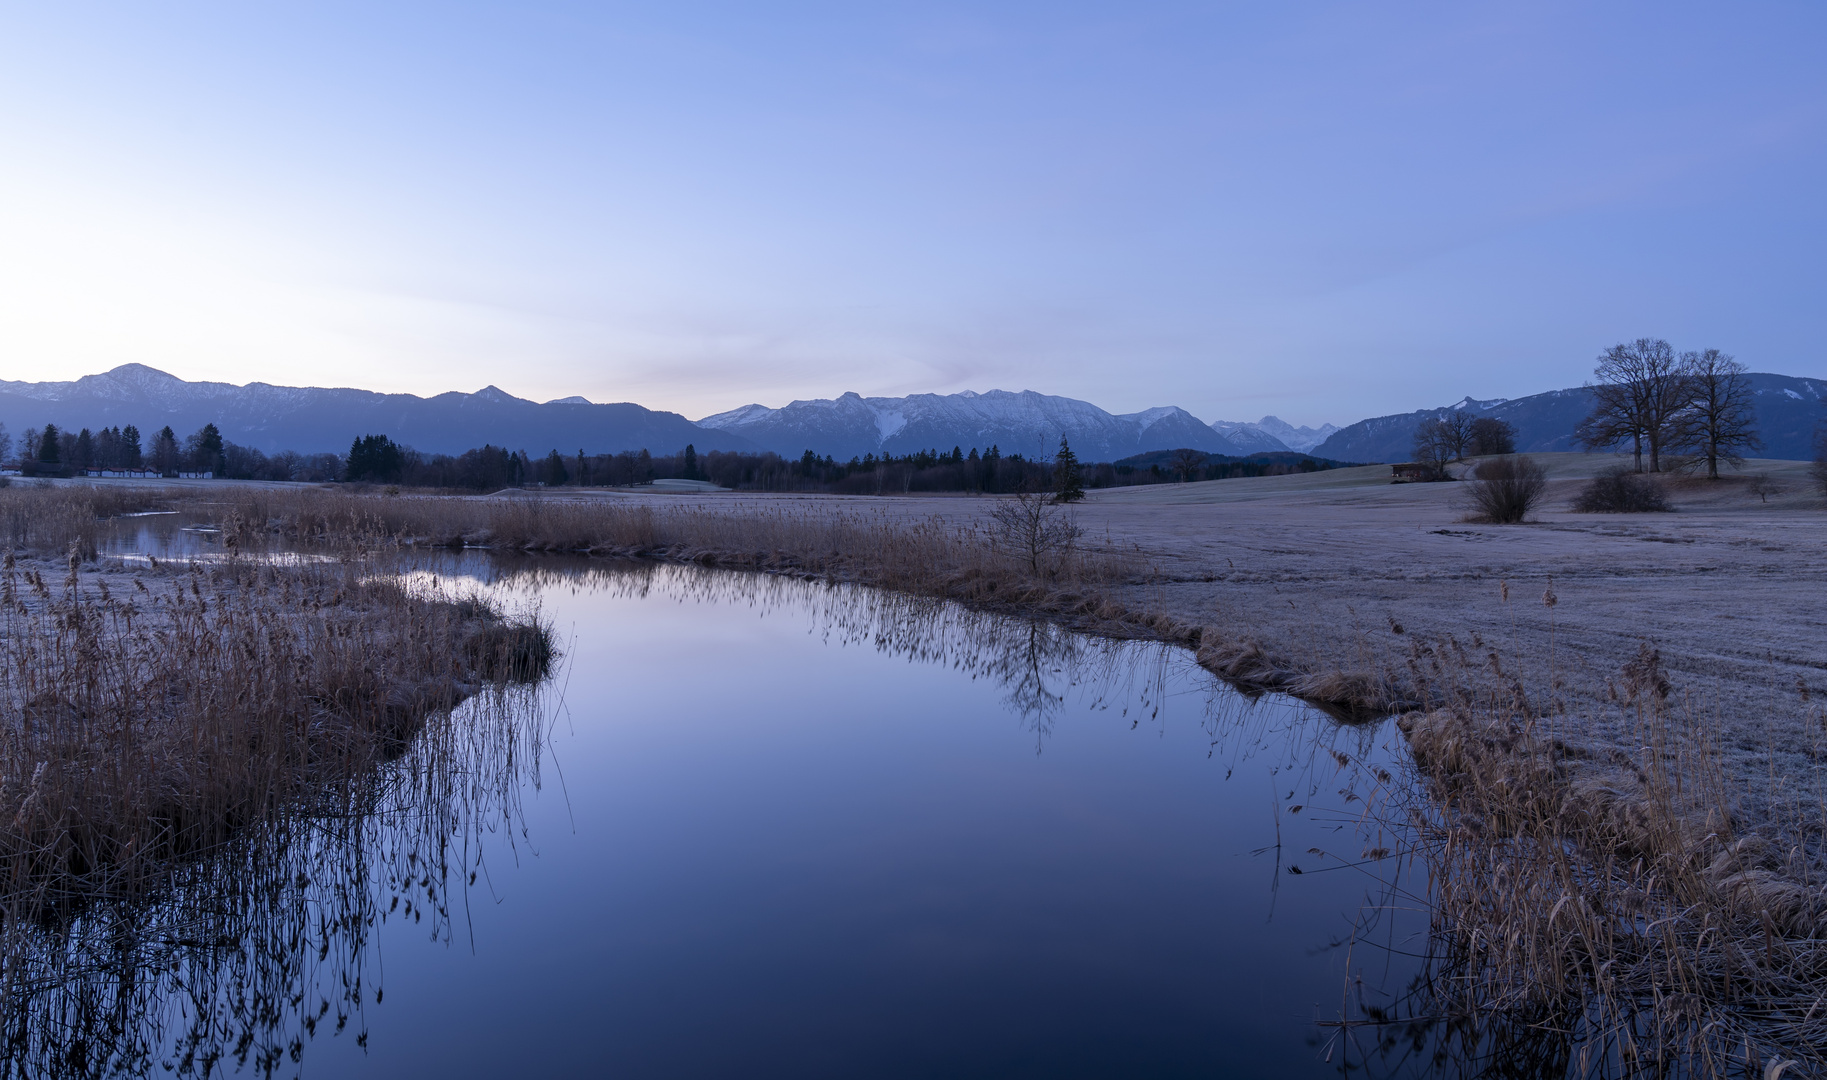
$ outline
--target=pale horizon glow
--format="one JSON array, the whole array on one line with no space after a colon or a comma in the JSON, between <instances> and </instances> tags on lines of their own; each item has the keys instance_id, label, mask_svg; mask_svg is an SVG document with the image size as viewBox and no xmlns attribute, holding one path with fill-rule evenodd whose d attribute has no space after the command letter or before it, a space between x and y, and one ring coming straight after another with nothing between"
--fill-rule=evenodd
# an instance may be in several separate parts
<instances>
[{"instance_id":1,"label":"pale horizon glow","mask_svg":"<svg viewBox=\"0 0 1827 1080\"><path fill-rule=\"evenodd\" d=\"M1299 426L1580 384L1604 345L1645 334L1733 353L1755 370L1824 376L1821 294L1827 172L1827 12L1811 5L1251 6L780 6L393 6L277 11L226 5L16 8L0 48L0 378L63 381L137 361L191 380L353 387L426 396L492 384L521 398L635 402L696 418L754 402L1007 388L1082 398L1117 414L1176 404L1209 421L1278 416Z\"/></svg>"}]
</instances>

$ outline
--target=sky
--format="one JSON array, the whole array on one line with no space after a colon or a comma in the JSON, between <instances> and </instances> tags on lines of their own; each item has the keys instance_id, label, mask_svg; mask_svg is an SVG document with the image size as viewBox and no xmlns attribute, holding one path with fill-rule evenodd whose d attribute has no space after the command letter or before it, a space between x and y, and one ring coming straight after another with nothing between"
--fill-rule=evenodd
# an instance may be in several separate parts
<instances>
[{"instance_id":1,"label":"sky","mask_svg":"<svg viewBox=\"0 0 1827 1080\"><path fill-rule=\"evenodd\" d=\"M1826 376L1827 7L1819 4L942 3L388 4L0 4L0 379L67 379L136 361L188 378L431 393L493 385L536 401L574 394L702 415L754 402L777 406L798 398L1025 388L1086 399L1116 413L1176 404L1207 420L1278 416L1311 424L1581 384L1604 346L1641 335L1732 352L1755 370Z\"/></svg>"}]
</instances>

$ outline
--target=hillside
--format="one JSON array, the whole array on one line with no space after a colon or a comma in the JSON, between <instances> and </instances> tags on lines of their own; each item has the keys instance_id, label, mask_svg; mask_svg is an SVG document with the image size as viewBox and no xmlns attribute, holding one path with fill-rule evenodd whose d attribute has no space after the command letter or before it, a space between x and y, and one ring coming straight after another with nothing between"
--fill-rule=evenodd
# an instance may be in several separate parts
<instances>
[{"instance_id":1,"label":"hillside","mask_svg":"<svg viewBox=\"0 0 1827 1080\"><path fill-rule=\"evenodd\" d=\"M492 386L470 394L451 392L428 398L341 388L305 388L186 381L145 365L129 364L70 382L35 383L0 380L0 417L14 434L49 422L72 429L134 424L147 436L166 424L183 436L213 421L229 441L271 452L282 450L346 452L356 436L378 432L425 452L453 454L488 442L538 454L551 450L598 453L645 449L670 454L693 442L699 450L754 450L755 446L739 434L701 429L677 413L653 411L631 403L593 404L574 399L542 404L512 396Z\"/></svg>"},{"instance_id":2,"label":"hillside","mask_svg":"<svg viewBox=\"0 0 1827 1080\"><path fill-rule=\"evenodd\" d=\"M1343 427L1311 450L1315 456L1366 462L1389 462L1409 460L1415 428L1425 419L1439 417L1456 408L1506 421L1517 429L1517 450L1527 452L1555 452L1577 450L1572 436L1578 424L1592 409L1588 391L1583 388L1569 388L1508 400L1478 401L1468 398L1453 406L1371 418ZM1767 373L1753 373L1748 376L1754 391L1759 427L1765 446L1759 457L1802 461L1813 457L1813 436L1817 423L1826 419L1827 380L1800 378Z\"/></svg>"}]
</instances>

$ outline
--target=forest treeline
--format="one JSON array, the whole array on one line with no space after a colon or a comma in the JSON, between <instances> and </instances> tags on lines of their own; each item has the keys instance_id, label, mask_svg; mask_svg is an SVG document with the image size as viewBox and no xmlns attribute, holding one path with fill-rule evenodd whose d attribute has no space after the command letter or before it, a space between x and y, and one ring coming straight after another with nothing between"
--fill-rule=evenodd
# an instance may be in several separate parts
<instances>
[{"instance_id":1,"label":"forest treeline","mask_svg":"<svg viewBox=\"0 0 1827 1080\"><path fill-rule=\"evenodd\" d=\"M676 453L656 455L647 450L602 454L548 452L543 458L488 444L455 455L420 452L379 433L355 438L348 454L268 453L225 440L213 422L184 437L167 426L145 438L134 425L67 431L52 425L24 430L16 443L0 424L0 460L34 476L68 476L105 471L277 481L346 482L483 491L525 486L636 486L664 479L700 480L736 490L870 494L929 492L1004 492L1052 490L1058 458L1038 460L990 449L932 449L904 455L866 455L843 462L808 451L795 459L768 452L697 452L691 444ZM1336 467L1339 463L1290 452L1231 457L1184 449L1146 454L1112 463L1076 464L1083 487L1094 488L1314 471Z\"/></svg>"},{"instance_id":2,"label":"forest treeline","mask_svg":"<svg viewBox=\"0 0 1827 1080\"><path fill-rule=\"evenodd\" d=\"M0 461L28 476L63 477L100 472L147 473L162 476L206 475L242 479L324 482L342 480L347 469L344 457L333 453L303 454L287 450L272 455L225 440L216 425L211 422L182 438L168 425L145 438L134 424L69 431L52 424L24 430L16 442L4 425L0 423Z\"/></svg>"},{"instance_id":3,"label":"forest treeline","mask_svg":"<svg viewBox=\"0 0 1827 1080\"><path fill-rule=\"evenodd\" d=\"M689 445L677 454L656 455L646 450L603 454L564 455L555 450L540 458L489 445L457 455L424 455L379 436L366 436L352 446L345 475L351 480L419 487L489 490L519 486L634 486L664 479L700 480L735 490L877 494L929 492L1004 492L1052 490L1057 459L1037 460L989 449L926 450L904 455L866 455L843 462L808 451L794 459L770 452L698 451ZM1235 458L1192 451L1172 451L1109 463L1077 465L1084 489L1322 470L1339 464L1294 453Z\"/></svg>"}]
</instances>

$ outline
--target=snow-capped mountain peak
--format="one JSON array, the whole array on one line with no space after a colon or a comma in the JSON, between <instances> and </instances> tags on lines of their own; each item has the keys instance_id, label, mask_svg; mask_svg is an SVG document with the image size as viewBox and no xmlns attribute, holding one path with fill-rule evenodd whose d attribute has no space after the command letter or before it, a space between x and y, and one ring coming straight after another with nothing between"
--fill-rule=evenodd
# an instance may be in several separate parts
<instances>
[{"instance_id":1,"label":"snow-capped mountain peak","mask_svg":"<svg viewBox=\"0 0 1827 1080\"><path fill-rule=\"evenodd\" d=\"M1182 409L1166 406L1118 417L1084 401L1027 391L990 390L981 392L966 391L948 395L920 394L897 398L865 398L851 391L832 399L798 400L776 410L754 404L698 420L702 427L739 434L790 457L809 449L843 459L870 454L902 454L925 449L996 449L1005 454L1018 453L1031 458L1052 457L1064 437L1083 461L1113 460L1148 450L1188 447L1230 455L1247 452Z\"/></svg>"},{"instance_id":2,"label":"snow-capped mountain peak","mask_svg":"<svg viewBox=\"0 0 1827 1080\"><path fill-rule=\"evenodd\" d=\"M1468 395L1452 405L1444 407L1443 411L1456 411L1485 412L1499 405L1505 404L1509 399L1502 398L1481 400L1473 399Z\"/></svg>"},{"instance_id":3,"label":"snow-capped mountain peak","mask_svg":"<svg viewBox=\"0 0 1827 1080\"><path fill-rule=\"evenodd\" d=\"M1304 426L1296 427L1272 415L1267 415L1257 422L1216 421L1211 425L1214 429L1240 443L1249 446L1252 452L1283 451L1309 452L1338 429L1335 425L1329 423L1317 428Z\"/></svg>"}]
</instances>

